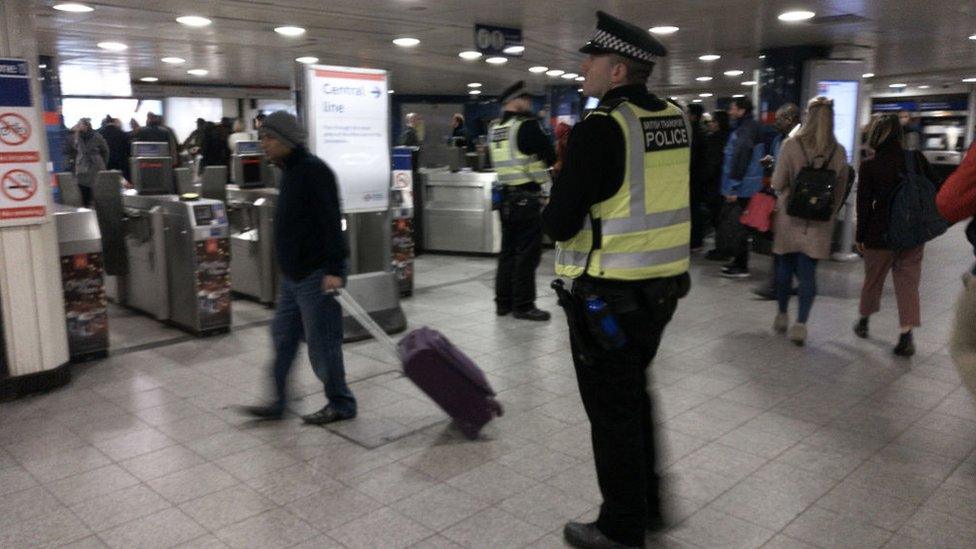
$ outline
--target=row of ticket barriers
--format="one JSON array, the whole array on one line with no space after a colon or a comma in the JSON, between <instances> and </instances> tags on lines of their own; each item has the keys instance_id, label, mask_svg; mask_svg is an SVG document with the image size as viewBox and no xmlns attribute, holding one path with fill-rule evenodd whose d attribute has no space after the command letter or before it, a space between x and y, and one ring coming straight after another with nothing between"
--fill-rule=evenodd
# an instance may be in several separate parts
<instances>
[{"instance_id":1,"label":"row of ticket barriers","mask_svg":"<svg viewBox=\"0 0 976 549\"><path fill-rule=\"evenodd\" d=\"M56 174L62 200L55 213L65 295L67 328L71 358L76 361L105 356L109 350L108 301L140 311L162 322L201 336L229 331L232 321L232 293L271 305L277 296L278 276L273 247L274 217L278 192L275 170L269 165L257 141L239 142L232 156L229 178L226 166L207 166L196 183L189 168L174 168L168 143L138 142L131 144L131 183L126 185L119 171L99 172L92 188L95 209L83 207L81 190L72 174ZM399 292L392 273L382 272L350 276L347 287L390 333L405 329L406 321L399 304ZM367 335L350 319L346 319L346 340L361 339Z\"/></svg>"}]
</instances>

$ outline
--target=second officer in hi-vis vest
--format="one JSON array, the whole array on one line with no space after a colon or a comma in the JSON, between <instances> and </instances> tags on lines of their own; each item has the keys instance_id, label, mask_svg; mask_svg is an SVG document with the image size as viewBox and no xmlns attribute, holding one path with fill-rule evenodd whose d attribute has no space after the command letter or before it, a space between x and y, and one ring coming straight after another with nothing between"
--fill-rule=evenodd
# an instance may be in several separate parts
<instances>
[{"instance_id":1,"label":"second officer in hi-vis vest","mask_svg":"<svg viewBox=\"0 0 976 549\"><path fill-rule=\"evenodd\" d=\"M644 547L646 532L665 528L657 464L651 399L647 389L646 369L655 356L665 328L689 288L690 209L689 202L690 128L680 108L649 93L645 85L656 60L666 55L666 49L645 30L598 11L598 25L591 39L580 51L588 55L582 66L584 95L600 98L600 106L572 130L560 174L544 214L545 232L557 242L556 272L560 277L573 280L571 291L558 280L552 284L567 315L574 363L582 400L591 425L595 464L603 501L597 521L589 524L570 522L563 531L568 543L578 548Z\"/></svg>"},{"instance_id":2,"label":"second officer in hi-vis vest","mask_svg":"<svg viewBox=\"0 0 976 549\"><path fill-rule=\"evenodd\" d=\"M500 98L504 111L502 119L489 127L490 151L491 161L502 187L502 201L499 207L502 221L502 242L496 278L495 296L497 315L502 316L512 313L517 318L536 321L548 321L551 314L536 307L535 271L541 261L542 225L541 214L543 186L551 181L548 170L555 162L556 155L551 143L544 133L537 119L531 112L531 97L524 82L520 81L504 91Z\"/></svg>"}]
</instances>

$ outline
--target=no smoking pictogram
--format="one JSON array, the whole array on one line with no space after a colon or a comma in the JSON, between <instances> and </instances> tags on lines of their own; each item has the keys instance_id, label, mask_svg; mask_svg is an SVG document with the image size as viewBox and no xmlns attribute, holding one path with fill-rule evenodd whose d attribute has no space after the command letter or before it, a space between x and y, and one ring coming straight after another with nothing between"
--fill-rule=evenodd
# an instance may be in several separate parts
<instances>
[{"instance_id":1,"label":"no smoking pictogram","mask_svg":"<svg viewBox=\"0 0 976 549\"><path fill-rule=\"evenodd\" d=\"M31 173L18 169L9 171L5 174L0 182L0 190L4 196L13 201L20 202L25 201L33 197L37 190L38 186L36 178Z\"/></svg>"},{"instance_id":2,"label":"no smoking pictogram","mask_svg":"<svg viewBox=\"0 0 976 549\"><path fill-rule=\"evenodd\" d=\"M31 127L27 119L19 114L7 112L0 115L0 141L7 145L16 146L24 143L31 137Z\"/></svg>"}]
</instances>

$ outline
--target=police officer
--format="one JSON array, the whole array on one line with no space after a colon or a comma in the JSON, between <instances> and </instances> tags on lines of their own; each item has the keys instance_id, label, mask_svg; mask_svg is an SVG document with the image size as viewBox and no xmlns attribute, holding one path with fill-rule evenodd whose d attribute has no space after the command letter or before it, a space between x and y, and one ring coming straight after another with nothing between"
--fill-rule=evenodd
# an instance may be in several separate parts
<instances>
[{"instance_id":1,"label":"police officer","mask_svg":"<svg viewBox=\"0 0 976 549\"><path fill-rule=\"evenodd\" d=\"M541 202L543 185L550 182L548 169L557 161L555 151L536 118L531 112L531 97L523 81L519 81L504 91L499 98L504 110L501 120L489 126L491 162L497 172L503 195L500 209L502 225L502 243L496 278L496 312L501 317L512 312L515 318L536 321L548 321L551 314L536 307L535 271L540 262L542 239Z\"/></svg>"},{"instance_id":2,"label":"police officer","mask_svg":"<svg viewBox=\"0 0 976 549\"><path fill-rule=\"evenodd\" d=\"M679 108L647 92L646 83L656 60L666 55L666 49L645 30L598 11L598 25L591 39L580 51L588 55L582 66L584 95L601 98L600 106L574 128L568 143L564 165L544 215L545 232L557 242L556 274L574 280L571 292L554 283L569 321L572 351L582 401L590 421L598 481L604 499L597 522L587 524L570 522L563 531L569 545L587 548L644 547L646 530L657 531L664 527L650 397L646 389L646 369L656 354L665 327L689 288L690 207L689 200L690 126Z\"/></svg>"}]
</instances>

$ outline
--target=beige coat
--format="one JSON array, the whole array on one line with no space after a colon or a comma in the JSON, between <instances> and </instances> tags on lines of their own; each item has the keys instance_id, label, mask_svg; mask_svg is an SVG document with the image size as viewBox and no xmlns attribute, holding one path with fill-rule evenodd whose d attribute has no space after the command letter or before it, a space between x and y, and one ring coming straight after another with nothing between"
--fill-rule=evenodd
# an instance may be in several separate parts
<instances>
[{"instance_id":1,"label":"beige coat","mask_svg":"<svg viewBox=\"0 0 976 549\"><path fill-rule=\"evenodd\" d=\"M825 222L812 221L791 217L786 212L792 183L801 169L809 164L795 138L789 138L782 144L772 178L772 187L778 194L777 209L774 220L774 237L773 254L802 253L814 259L828 259L831 252L831 244L834 228L834 218ZM839 209L845 194L848 176L848 167L845 148L838 144L829 166L837 175L835 203ZM818 158L814 167L819 167L824 160ZM806 154L813 156L814 152L808 149Z\"/></svg>"}]
</instances>

